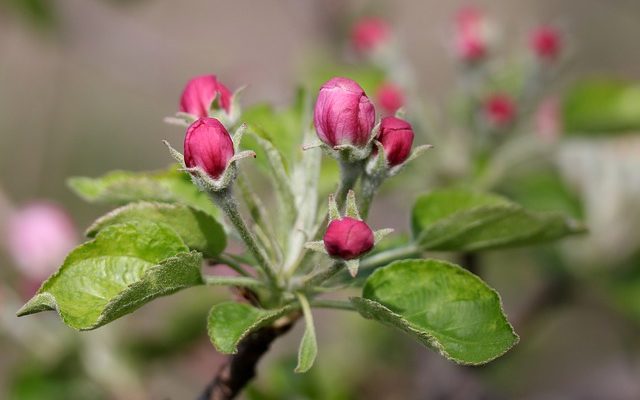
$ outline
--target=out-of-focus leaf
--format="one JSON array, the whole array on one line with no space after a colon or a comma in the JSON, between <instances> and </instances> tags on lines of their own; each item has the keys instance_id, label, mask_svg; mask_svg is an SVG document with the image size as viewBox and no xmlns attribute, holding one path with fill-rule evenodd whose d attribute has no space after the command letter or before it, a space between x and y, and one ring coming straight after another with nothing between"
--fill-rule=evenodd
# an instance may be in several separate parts
<instances>
[{"instance_id":1,"label":"out-of-focus leaf","mask_svg":"<svg viewBox=\"0 0 640 400\"><path fill-rule=\"evenodd\" d=\"M259 309L246 304L234 302L225 302L213 306L209 314L208 323L208 331L210 339L218 351L225 354L232 354L237 351L237 347L241 340L251 333L259 329L272 323L292 310L291 306L273 310L269 310Z\"/></svg>"},{"instance_id":2,"label":"out-of-focus leaf","mask_svg":"<svg viewBox=\"0 0 640 400\"><path fill-rule=\"evenodd\" d=\"M477 365L488 362L502 355L518 342L518 337L504 315L499 295L479 278L459 266L438 260L419 260L415 259L395 262L374 272L367 280L361 298L351 298L352 303L365 318L372 319L404 331L425 345L438 351L445 357L461 364Z\"/></svg>"},{"instance_id":3,"label":"out-of-focus leaf","mask_svg":"<svg viewBox=\"0 0 640 400\"><path fill-rule=\"evenodd\" d=\"M569 133L580 134L607 134L619 132L640 130L640 82L626 82L606 79L581 80L569 90L565 97L563 107L563 117L565 130Z\"/></svg>"},{"instance_id":4,"label":"out-of-focus leaf","mask_svg":"<svg viewBox=\"0 0 640 400\"><path fill-rule=\"evenodd\" d=\"M310 306L307 299L304 296L300 295L298 297L302 307L306 324L305 331L299 346L298 357L298 362L294 372L301 373L305 373L313 366L318 350L314 323Z\"/></svg>"},{"instance_id":5,"label":"out-of-focus leaf","mask_svg":"<svg viewBox=\"0 0 640 400\"><path fill-rule=\"evenodd\" d=\"M6 5L20 14L35 27L41 29L49 29L55 27L57 22L56 3L48 0L5 0L0 2L0 10Z\"/></svg>"},{"instance_id":6,"label":"out-of-focus leaf","mask_svg":"<svg viewBox=\"0 0 640 400\"><path fill-rule=\"evenodd\" d=\"M201 192L191 181L187 174L178 170L176 165L163 171L145 172L113 171L99 178L76 177L70 178L67 183L72 190L86 201L93 203L103 203L117 205L122 205L133 202L142 201L151 201L186 204L206 212L214 216L218 214L217 209L205 193Z\"/></svg>"},{"instance_id":7,"label":"out-of-focus leaf","mask_svg":"<svg viewBox=\"0 0 640 400\"><path fill-rule=\"evenodd\" d=\"M167 295L187 287L204 284L200 273L202 255L196 252L191 252L178 235L169 227L155 223L139 221L109 226L101 230L93 241L83 244L70 253L59 270L45 282L34 297L18 311L18 317L48 310L56 310L67 325L80 330L92 330L135 310L156 297Z\"/></svg>"},{"instance_id":8,"label":"out-of-focus leaf","mask_svg":"<svg viewBox=\"0 0 640 400\"><path fill-rule=\"evenodd\" d=\"M208 257L214 257L221 253L226 246L226 235L222 226L212 217L208 214L192 207L180 204L175 204L141 202L130 204L117 209L98 219L87 230L86 235L93 238L100 231L106 227L121 223L140 221L150 221L168 225L178 234L189 248L200 251Z\"/></svg>"},{"instance_id":9,"label":"out-of-focus leaf","mask_svg":"<svg viewBox=\"0 0 640 400\"><path fill-rule=\"evenodd\" d=\"M458 251L471 251L502 247L528 245L551 241L573 234L584 232L584 227L576 221L560 214L548 212L532 212L497 195L460 189L442 189L419 197L412 211L412 227L415 239L425 250Z\"/></svg>"}]
</instances>

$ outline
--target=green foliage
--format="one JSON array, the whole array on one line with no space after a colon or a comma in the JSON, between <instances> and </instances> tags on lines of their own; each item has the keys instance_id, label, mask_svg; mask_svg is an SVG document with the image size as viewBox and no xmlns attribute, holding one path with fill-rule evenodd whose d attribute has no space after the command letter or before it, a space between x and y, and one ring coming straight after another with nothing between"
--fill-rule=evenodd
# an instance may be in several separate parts
<instances>
[{"instance_id":1,"label":"green foliage","mask_svg":"<svg viewBox=\"0 0 640 400\"><path fill-rule=\"evenodd\" d=\"M460 189L442 189L419 197L412 211L412 227L415 239L424 250L459 251L471 251L502 247L527 245L551 241L573 234L583 232L584 228L577 222L560 214L548 212L532 212L497 195Z\"/></svg>"},{"instance_id":2,"label":"green foliage","mask_svg":"<svg viewBox=\"0 0 640 400\"><path fill-rule=\"evenodd\" d=\"M149 221L167 225L173 229L190 249L198 250L208 257L214 257L221 253L226 246L226 237L223 227L209 214L189 206L178 204L141 202L130 204L115 210L100 218L87 229L86 235L93 238L100 231L107 227L121 223L140 221Z\"/></svg>"},{"instance_id":3,"label":"green foliage","mask_svg":"<svg viewBox=\"0 0 640 400\"><path fill-rule=\"evenodd\" d=\"M569 90L564 99L562 114L565 130L570 133L595 135L636 130L640 129L640 83L619 81L608 79L593 79L579 81Z\"/></svg>"},{"instance_id":4,"label":"green foliage","mask_svg":"<svg viewBox=\"0 0 640 400\"><path fill-rule=\"evenodd\" d=\"M209 314L208 321L208 331L210 339L218 351L225 354L232 354L236 352L238 343L245 337L251 333L259 329L272 323L292 310L291 306L273 310L265 310L256 308L246 304L228 301L213 306Z\"/></svg>"},{"instance_id":5,"label":"green foliage","mask_svg":"<svg viewBox=\"0 0 640 400\"><path fill-rule=\"evenodd\" d=\"M78 247L69 255L59 270L45 282L34 297L18 312L18 317L47 310L56 310L67 325L80 330L92 330L131 312L157 297L170 294L187 287L203 284L200 269L202 258L198 252L191 252L178 235L169 227L155 223L138 221L134 223L126 223L109 226L100 231L94 240Z\"/></svg>"},{"instance_id":6,"label":"green foliage","mask_svg":"<svg viewBox=\"0 0 640 400\"><path fill-rule=\"evenodd\" d=\"M175 202L192 206L215 216L218 212L211 202L207 195L200 191L191 181L188 175L178 170L176 165L166 170L150 172L113 171L99 178L75 177L68 180L69 187L82 198L91 203L102 203L114 205L124 205L132 202L143 201L150 201L171 203Z\"/></svg>"},{"instance_id":7,"label":"green foliage","mask_svg":"<svg viewBox=\"0 0 640 400\"><path fill-rule=\"evenodd\" d=\"M305 373L313 366L318 350L314 323L310 307L307 299L303 296L299 295L298 297L303 310L306 327L299 347L298 358L298 362L294 372Z\"/></svg>"},{"instance_id":8,"label":"green foliage","mask_svg":"<svg viewBox=\"0 0 640 400\"><path fill-rule=\"evenodd\" d=\"M368 278L363 289L362 298L351 298L352 303L363 316L405 331L422 343L438 351L445 357L458 363L474 365L486 363L503 354L518 342L518 337L504 315L499 295L479 278L459 266L438 260L405 260L396 262L379 269Z\"/></svg>"}]
</instances>

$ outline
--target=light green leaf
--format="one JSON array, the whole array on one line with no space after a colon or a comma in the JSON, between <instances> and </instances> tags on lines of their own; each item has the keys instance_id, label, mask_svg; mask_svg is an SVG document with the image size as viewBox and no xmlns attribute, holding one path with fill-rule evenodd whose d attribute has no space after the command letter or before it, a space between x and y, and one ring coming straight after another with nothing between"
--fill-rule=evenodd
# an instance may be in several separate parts
<instances>
[{"instance_id":1,"label":"light green leaf","mask_svg":"<svg viewBox=\"0 0 640 400\"><path fill-rule=\"evenodd\" d=\"M459 189L445 189L432 192L418 198L412 213L412 229L417 242L426 250L457 251L471 251L502 247L527 245L551 241L573 234L585 232L585 228L579 222L558 213L529 211L518 205L496 195Z\"/></svg>"},{"instance_id":2,"label":"light green leaf","mask_svg":"<svg viewBox=\"0 0 640 400\"><path fill-rule=\"evenodd\" d=\"M403 330L425 345L438 351L445 357L460 364L476 365L486 363L502 355L518 342L518 337L504 315L499 295L479 278L459 266L438 260L402 260L379 269L368 278L363 289L362 298L351 298L353 305L365 318L376 320L384 324Z\"/></svg>"},{"instance_id":3,"label":"light green leaf","mask_svg":"<svg viewBox=\"0 0 640 400\"><path fill-rule=\"evenodd\" d=\"M565 129L568 133L585 134L609 134L619 132L640 130L640 82L627 82L610 79L591 79L578 82L568 91L564 100L562 114Z\"/></svg>"},{"instance_id":4,"label":"light green leaf","mask_svg":"<svg viewBox=\"0 0 640 400\"><path fill-rule=\"evenodd\" d=\"M208 319L208 334L213 344L219 352L226 354L233 354L237 352L237 347L241 340L253 332L263 327L271 324L293 310L292 306L273 310L258 309L247 304L228 301L215 305L211 309Z\"/></svg>"},{"instance_id":5,"label":"light green leaf","mask_svg":"<svg viewBox=\"0 0 640 400\"><path fill-rule=\"evenodd\" d=\"M178 204L141 202L129 204L113 211L95 221L87 230L87 236L93 237L104 228L120 223L138 221L149 221L168 225L178 234L189 248L197 250L203 253L208 257L214 257L221 253L226 246L226 237L223 227L209 214L189 206Z\"/></svg>"},{"instance_id":6,"label":"light green leaf","mask_svg":"<svg viewBox=\"0 0 640 400\"><path fill-rule=\"evenodd\" d=\"M177 165L163 171L145 172L113 171L99 178L76 177L70 178L67 182L70 188L83 199L92 203L103 203L117 205L124 205L132 202L143 201L151 201L172 203L176 202L194 207L213 215L218 215L218 211L206 194L198 190L185 172L179 171Z\"/></svg>"},{"instance_id":7,"label":"light green leaf","mask_svg":"<svg viewBox=\"0 0 640 400\"><path fill-rule=\"evenodd\" d=\"M314 324L311 309L307 299L302 295L297 295L303 311L306 325L304 334L300 344L298 355L298 362L294 371L297 373L305 373L313 366L318 350Z\"/></svg>"},{"instance_id":8,"label":"light green leaf","mask_svg":"<svg viewBox=\"0 0 640 400\"><path fill-rule=\"evenodd\" d=\"M46 281L31 300L18 311L18 317L46 310L56 310L67 325L80 330L92 330L131 312L157 297L170 294L187 287L204 284L200 272L202 257L198 252L191 252L177 234L170 228L164 225L141 221L134 223L112 225L101 230L93 241L83 244L70 253L59 270Z\"/></svg>"}]
</instances>

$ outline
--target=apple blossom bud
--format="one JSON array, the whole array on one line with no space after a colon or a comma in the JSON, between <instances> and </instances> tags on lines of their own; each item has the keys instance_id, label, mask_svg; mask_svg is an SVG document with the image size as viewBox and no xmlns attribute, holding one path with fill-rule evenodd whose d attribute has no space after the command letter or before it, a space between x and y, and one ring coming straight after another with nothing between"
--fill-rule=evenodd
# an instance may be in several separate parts
<instances>
[{"instance_id":1,"label":"apple blossom bud","mask_svg":"<svg viewBox=\"0 0 640 400\"><path fill-rule=\"evenodd\" d=\"M332 147L339 145L353 145L359 147L366 145L374 125L375 119L375 109L362 88L353 80L339 77L335 77L323 84L319 92L314 111L314 123L319 139L326 144Z\"/></svg>"},{"instance_id":2,"label":"apple blossom bud","mask_svg":"<svg viewBox=\"0 0 640 400\"><path fill-rule=\"evenodd\" d=\"M409 157L413 142L414 137L414 133L411 125L406 121L396 117L390 116L382 119L380 127L380 132L377 139L382 144L388 163L392 167L403 163Z\"/></svg>"},{"instance_id":3,"label":"apple blossom bud","mask_svg":"<svg viewBox=\"0 0 640 400\"><path fill-rule=\"evenodd\" d=\"M387 115L393 115L397 110L403 106L405 101L404 96L402 89L393 83L388 82L382 84L378 90L377 95L377 101Z\"/></svg>"},{"instance_id":4,"label":"apple blossom bud","mask_svg":"<svg viewBox=\"0 0 640 400\"><path fill-rule=\"evenodd\" d=\"M53 204L46 202L36 202L28 205L9 216L5 231L7 248L8 252L21 272L34 281L43 281L61 265L65 257L77 244L77 234L71 219L63 209Z\"/></svg>"},{"instance_id":5,"label":"apple blossom bud","mask_svg":"<svg viewBox=\"0 0 640 400\"><path fill-rule=\"evenodd\" d=\"M191 79L185 87L182 93L180 101L180 111L199 117L207 117L214 101L217 101L218 107L222 109L228 114L231 108L231 99L232 95L229 89L217 80L216 75L203 75Z\"/></svg>"},{"instance_id":6,"label":"apple blossom bud","mask_svg":"<svg viewBox=\"0 0 640 400\"><path fill-rule=\"evenodd\" d=\"M487 55L491 33L490 25L483 13L479 9L472 7L464 7L457 12L455 17L454 32L454 50L455 56L463 62L474 63L483 59Z\"/></svg>"},{"instance_id":7,"label":"apple blossom bud","mask_svg":"<svg viewBox=\"0 0 640 400\"><path fill-rule=\"evenodd\" d=\"M363 255L372 249L374 245L374 233L366 223L357 219L349 217L342 217L331 221L328 226L325 234L323 240L326 251L330 256L340 258L346 260L356 259Z\"/></svg>"},{"instance_id":8,"label":"apple blossom bud","mask_svg":"<svg viewBox=\"0 0 640 400\"><path fill-rule=\"evenodd\" d=\"M483 107L484 116L490 125L495 128L502 128L512 123L516 116L516 105L513 99L508 95L501 93L494 93L485 100Z\"/></svg>"},{"instance_id":9,"label":"apple blossom bud","mask_svg":"<svg viewBox=\"0 0 640 400\"><path fill-rule=\"evenodd\" d=\"M351 33L351 42L356 51L363 53L370 53L375 51L388 42L390 35L390 28L386 21L381 18L364 18L358 21L354 26Z\"/></svg>"},{"instance_id":10,"label":"apple blossom bud","mask_svg":"<svg viewBox=\"0 0 640 400\"><path fill-rule=\"evenodd\" d=\"M561 51L562 43L562 39L558 30L550 26L540 26L533 31L530 36L530 42L529 44L531 49L538 59L544 61L552 61L556 59Z\"/></svg>"},{"instance_id":11,"label":"apple blossom bud","mask_svg":"<svg viewBox=\"0 0 640 400\"><path fill-rule=\"evenodd\" d=\"M221 122L213 118L204 117L198 119L189 126L187 130L184 142L184 160L186 167L191 168L199 167L214 179L219 178L226 169L229 162L234 155L234 146L230 135Z\"/></svg>"}]
</instances>

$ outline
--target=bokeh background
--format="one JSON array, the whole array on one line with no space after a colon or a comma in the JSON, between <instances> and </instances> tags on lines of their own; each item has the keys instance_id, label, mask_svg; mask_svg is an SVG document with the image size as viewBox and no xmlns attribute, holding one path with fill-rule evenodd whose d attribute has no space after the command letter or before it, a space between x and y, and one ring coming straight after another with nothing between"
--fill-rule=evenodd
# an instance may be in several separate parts
<instances>
[{"instance_id":1,"label":"bokeh background","mask_svg":"<svg viewBox=\"0 0 640 400\"><path fill-rule=\"evenodd\" d=\"M180 143L184 131L161 120L175 111L183 85L193 74L214 73L231 89L247 84L243 102L248 104L267 101L280 106L292 101L296 87L308 77L315 64L349 58L345 49L349 28L355 19L368 14L383 16L392 26L401 48L413 67L420 96L434 103L443 102L458 78L444 41L453 13L466 2L422 0L376 1L305 0L219 1L190 0L0 0L0 221L4 224L14 210L34 200L47 199L67 209L79 232L108 208L84 203L66 188L65 179L70 176L97 176L114 169L145 170L162 168L170 162L160 139ZM260 365L259 378L245 396L258 399L640 399L640 368L639 345L640 284L629 289L612 301L592 279L578 272L570 289L562 288L560 299L571 290L571 301L559 301L521 331L522 341L510 354L483 368L458 368L399 334L343 313L318 311L320 356L312 372L303 376L292 374L299 328L290 333ZM67 328L51 313L18 319L13 315L30 290L7 252L0 251L0 399L193 399L211 377L220 359L206 337L204 318L211 303L226 293L200 287L156 302L95 332L79 333ZM640 81L640 3L632 0L550 0L504 1L475 2L502 26L504 48L516 48L526 41L527 30L545 21L563 26L571 56L560 79L548 90L560 96L584 77L601 76ZM525 297L541 288L540 264L553 264L558 252L544 248L533 256L526 250L486 255L486 280L502 293L507 313L519 314L526 306ZM582 154L579 162L627 160L624 174L640 174L640 146L627 133L619 144L603 143L614 155ZM387 212L373 220L406 232L410 204L400 183L386 193ZM628 216L637 216L638 202L601 198L589 199L610 212L609 226L589 226L604 237ZM627 249L625 258L614 262L629 271L638 266L638 248ZM637 244L638 228L625 231L626 240ZM629 179L630 191L640 192L640 180ZM620 273L599 265L597 276ZM428 189L411 187L408 194Z\"/></svg>"}]
</instances>

